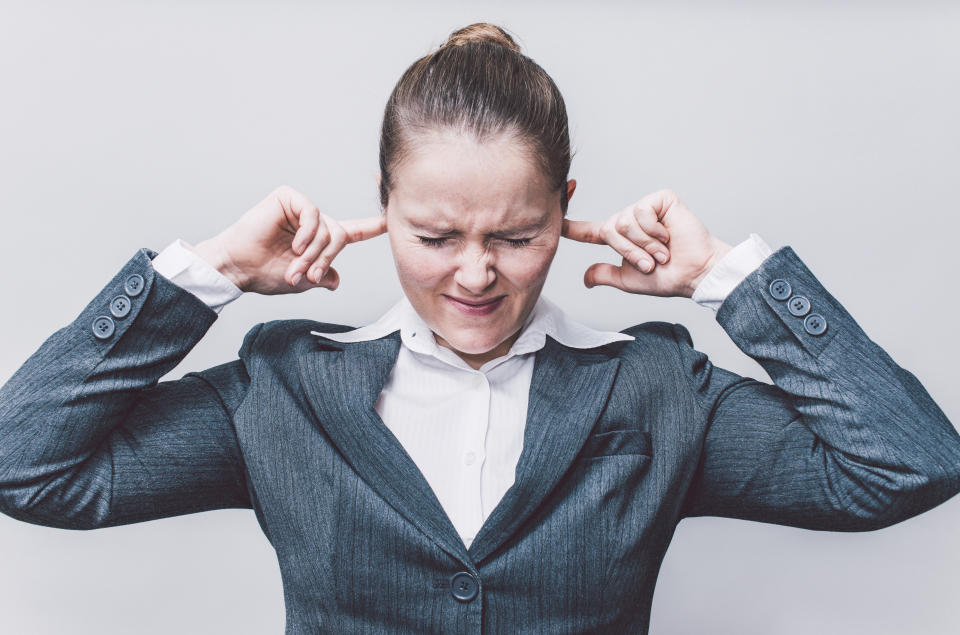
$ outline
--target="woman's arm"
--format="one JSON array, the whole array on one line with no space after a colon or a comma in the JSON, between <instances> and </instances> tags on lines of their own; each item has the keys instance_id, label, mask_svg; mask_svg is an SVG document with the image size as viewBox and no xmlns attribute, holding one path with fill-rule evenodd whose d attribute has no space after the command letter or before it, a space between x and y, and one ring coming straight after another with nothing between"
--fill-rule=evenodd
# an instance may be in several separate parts
<instances>
[{"instance_id":1,"label":"woman's arm","mask_svg":"<svg viewBox=\"0 0 960 635\"><path fill-rule=\"evenodd\" d=\"M683 514L728 516L817 529L870 529L888 525L933 507L960 491L960 436L917 379L872 342L844 308L823 287L789 246L770 254L725 297L715 317L739 347L762 365L776 385L770 385L715 367L703 353L694 349L688 331L681 325L666 325L706 424L693 429L701 454L686 495ZM699 294L700 285L731 250L729 246L715 238L671 190L658 190L601 222L564 220L563 235L577 241L609 245L623 257L623 264L595 263L583 274L586 286L607 285L636 294L695 297L703 302L722 291L725 285ZM654 262L655 253L667 256Z\"/></svg>"},{"instance_id":2,"label":"woman's arm","mask_svg":"<svg viewBox=\"0 0 960 635\"><path fill-rule=\"evenodd\" d=\"M724 299L716 319L740 348L759 363L776 383L771 385L718 368L694 348L685 327L674 325L675 337L692 386L708 420L701 459L685 502L685 516L718 515L817 529L866 530L887 526L933 507L960 492L960 435L913 374L895 363L864 331L814 276L790 247L783 247L768 258Z\"/></svg>"},{"instance_id":3,"label":"woman's arm","mask_svg":"<svg viewBox=\"0 0 960 635\"><path fill-rule=\"evenodd\" d=\"M319 287L337 289L340 275L330 264L345 245L385 233L385 216L339 222L324 214L303 195L288 187L279 187L218 235L191 248L195 256L185 253L183 244L178 257L165 250L156 271L151 264L156 252L142 248L68 327L56 331L0 389L0 511L24 521L64 528L96 528L218 508L251 507L233 419L250 382L244 361L260 326L249 331L235 361L159 384L157 379L177 365L216 320L219 308L245 291L267 295L297 293Z\"/></svg>"},{"instance_id":4,"label":"woman's arm","mask_svg":"<svg viewBox=\"0 0 960 635\"><path fill-rule=\"evenodd\" d=\"M231 417L243 398L249 381L242 359L184 376L181 380L157 383L158 379L178 364L214 323L218 314L194 295L155 272L150 262L157 252L141 248L72 322L49 337L0 389L0 511L26 522L71 529L92 529L214 509L251 506L247 491L242 460ZM249 332L240 350L241 359L256 335L257 327Z\"/></svg>"}]
</instances>

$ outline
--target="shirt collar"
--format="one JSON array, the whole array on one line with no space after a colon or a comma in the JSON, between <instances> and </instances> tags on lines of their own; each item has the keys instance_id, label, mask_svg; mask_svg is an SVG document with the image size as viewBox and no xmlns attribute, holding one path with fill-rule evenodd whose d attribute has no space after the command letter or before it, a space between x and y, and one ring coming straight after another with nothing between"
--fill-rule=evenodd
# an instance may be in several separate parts
<instances>
[{"instance_id":1,"label":"shirt collar","mask_svg":"<svg viewBox=\"0 0 960 635\"><path fill-rule=\"evenodd\" d=\"M635 340L633 336L617 332L596 330L572 319L558 306L541 294L526 321L521 333L505 357L534 352L544 347L547 334L565 346L577 348L591 348L614 342ZM405 295L374 323L350 331L338 333L310 332L315 335L345 343L378 339L399 330L403 344L412 351L436 357L443 355L431 330L412 306Z\"/></svg>"}]
</instances>

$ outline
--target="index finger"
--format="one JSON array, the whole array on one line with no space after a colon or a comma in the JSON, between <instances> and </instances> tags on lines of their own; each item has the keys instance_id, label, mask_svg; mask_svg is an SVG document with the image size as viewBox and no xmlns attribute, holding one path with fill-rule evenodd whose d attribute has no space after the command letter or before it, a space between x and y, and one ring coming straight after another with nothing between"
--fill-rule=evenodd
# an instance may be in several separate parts
<instances>
[{"instance_id":1,"label":"index finger","mask_svg":"<svg viewBox=\"0 0 960 635\"><path fill-rule=\"evenodd\" d=\"M386 215L381 214L377 216L359 219L348 219L339 221L346 233L347 237L347 242L351 243L369 239L385 233L387 229Z\"/></svg>"},{"instance_id":2,"label":"index finger","mask_svg":"<svg viewBox=\"0 0 960 635\"><path fill-rule=\"evenodd\" d=\"M590 221L582 221L563 219L562 226L561 235L572 240L597 244L606 244L600 234L601 223Z\"/></svg>"}]
</instances>

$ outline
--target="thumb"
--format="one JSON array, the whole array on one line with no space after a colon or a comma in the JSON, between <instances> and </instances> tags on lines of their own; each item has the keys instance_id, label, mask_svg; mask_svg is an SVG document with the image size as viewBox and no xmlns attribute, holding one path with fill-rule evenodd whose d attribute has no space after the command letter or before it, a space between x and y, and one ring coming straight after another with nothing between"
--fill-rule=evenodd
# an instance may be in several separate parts
<instances>
[{"instance_id":1,"label":"thumb","mask_svg":"<svg viewBox=\"0 0 960 635\"><path fill-rule=\"evenodd\" d=\"M318 286L325 287L334 292L338 288L340 281L339 273L332 266L327 269L324 275L316 284Z\"/></svg>"},{"instance_id":2,"label":"thumb","mask_svg":"<svg viewBox=\"0 0 960 635\"><path fill-rule=\"evenodd\" d=\"M586 270L584 277L584 284L589 288L598 285L612 286L621 290L626 290L622 280L622 268L608 263L595 263Z\"/></svg>"}]
</instances>

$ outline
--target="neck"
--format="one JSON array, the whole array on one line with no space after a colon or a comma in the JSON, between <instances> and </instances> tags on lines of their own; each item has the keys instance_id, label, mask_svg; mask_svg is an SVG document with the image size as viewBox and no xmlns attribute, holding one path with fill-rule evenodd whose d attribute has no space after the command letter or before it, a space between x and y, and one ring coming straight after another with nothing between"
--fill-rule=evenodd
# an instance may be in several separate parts
<instances>
[{"instance_id":1,"label":"neck","mask_svg":"<svg viewBox=\"0 0 960 635\"><path fill-rule=\"evenodd\" d=\"M468 364L472 369L477 370L486 363L507 354L514 343L520 335L521 329L519 329L514 334L489 351L477 354L465 353L454 348L439 335L435 333L433 334L438 345L450 349Z\"/></svg>"}]
</instances>

